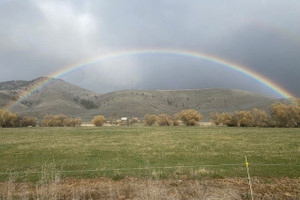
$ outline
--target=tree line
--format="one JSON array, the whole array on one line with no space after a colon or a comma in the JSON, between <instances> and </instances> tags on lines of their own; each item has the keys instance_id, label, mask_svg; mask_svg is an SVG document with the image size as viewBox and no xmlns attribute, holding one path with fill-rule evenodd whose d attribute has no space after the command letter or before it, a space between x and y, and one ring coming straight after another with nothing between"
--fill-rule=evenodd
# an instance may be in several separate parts
<instances>
[{"instance_id":1,"label":"tree line","mask_svg":"<svg viewBox=\"0 0 300 200\"><path fill-rule=\"evenodd\" d=\"M278 102L271 105L270 108L269 113L265 110L255 108L255 109L248 111L237 111L233 113L221 113L223 114L217 113L211 114L211 121L216 125L223 125L241 127L292 127L290 128L300 127L300 104L295 105L291 104L288 105Z\"/></svg>"},{"instance_id":2,"label":"tree line","mask_svg":"<svg viewBox=\"0 0 300 200\"><path fill-rule=\"evenodd\" d=\"M210 117L212 123L216 125L224 125L232 127L300 127L300 104L295 105L291 104L285 104L278 102L271 105L269 112L265 110L255 108L249 111L238 111L231 113L213 113ZM75 126L81 126L81 118L72 118L62 114L58 115L46 115L43 120L37 123L37 118L29 116L23 116L8 111L0 110L0 127L25 127L38 125L48 127ZM184 110L171 116L165 113L158 115L149 114L145 115L142 121L144 125L152 126L153 124L157 124L161 126L177 126L184 123L187 126L195 126L199 124L203 117L198 111L191 109L187 110ZM98 115L90 122L96 126L101 126L107 122L104 116ZM118 125L132 125L139 122L138 118L133 118L126 121L119 121Z\"/></svg>"},{"instance_id":3,"label":"tree line","mask_svg":"<svg viewBox=\"0 0 300 200\"><path fill-rule=\"evenodd\" d=\"M37 119L36 117L19 115L8 111L0 110L0 127L4 128L13 127L33 127L38 125L41 126L50 127L71 126L80 126L81 122L81 118L76 118L74 119L62 114L58 115L46 115L42 121L38 123Z\"/></svg>"},{"instance_id":4,"label":"tree line","mask_svg":"<svg viewBox=\"0 0 300 200\"><path fill-rule=\"evenodd\" d=\"M0 127L4 127L2 128L9 127L21 127L36 126L37 118L29 116L22 116L8 111L0 110Z\"/></svg>"},{"instance_id":5,"label":"tree line","mask_svg":"<svg viewBox=\"0 0 300 200\"><path fill-rule=\"evenodd\" d=\"M184 110L179 113L174 114L173 118L171 118L168 114L152 115L146 115L144 118L143 123L146 125L150 126L156 123L161 126L176 126L180 125L181 122L186 125L189 126L195 126L199 124L203 117L202 116L200 113L193 109L187 109L189 110Z\"/></svg>"},{"instance_id":6,"label":"tree line","mask_svg":"<svg viewBox=\"0 0 300 200\"><path fill-rule=\"evenodd\" d=\"M189 110L184 110L179 113L176 113L173 117L173 118L169 116L170 115L164 113L159 115L149 114L145 115L142 122L146 125L151 126L155 124L157 124L161 126L178 126L181 122L188 126L196 126L201 121L202 117L202 115L195 110L191 109ZM106 121L105 117L100 115L94 118L94 119L90 122L96 126L102 126ZM118 125L124 125L124 124L128 125L132 125L139 122L136 118L131 118L133 119L130 119L125 122L120 121Z\"/></svg>"}]
</instances>

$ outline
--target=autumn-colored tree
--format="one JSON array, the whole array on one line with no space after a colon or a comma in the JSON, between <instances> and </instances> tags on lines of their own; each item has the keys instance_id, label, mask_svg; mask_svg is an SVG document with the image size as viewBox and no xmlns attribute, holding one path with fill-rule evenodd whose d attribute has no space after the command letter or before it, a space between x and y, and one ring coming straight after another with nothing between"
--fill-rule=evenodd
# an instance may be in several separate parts
<instances>
[{"instance_id":1,"label":"autumn-colored tree","mask_svg":"<svg viewBox=\"0 0 300 200\"><path fill-rule=\"evenodd\" d=\"M45 116L43 122L42 121L43 126L50 127L54 127L71 126L75 126L76 124L75 120L65 115L61 114L57 115L49 115Z\"/></svg>"},{"instance_id":2,"label":"autumn-colored tree","mask_svg":"<svg viewBox=\"0 0 300 200\"><path fill-rule=\"evenodd\" d=\"M248 127L253 126L254 122L254 118L251 112L249 111L240 111L238 112L234 112L233 117L233 122L234 126L236 126L240 127L240 126L244 127Z\"/></svg>"},{"instance_id":3,"label":"autumn-colored tree","mask_svg":"<svg viewBox=\"0 0 300 200\"><path fill-rule=\"evenodd\" d=\"M211 113L210 116L211 123L216 124L214 125L218 125L217 126L222 124L221 117L221 113L220 115L217 111L216 113Z\"/></svg>"},{"instance_id":4,"label":"autumn-colored tree","mask_svg":"<svg viewBox=\"0 0 300 200\"><path fill-rule=\"evenodd\" d=\"M173 120L173 126L179 126L180 122L180 117L181 119L180 114L181 113L176 113L175 115L174 113Z\"/></svg>"},{"instance_id":5,"label":"autumn-colored tree","mask_svg":"<svg viewBox=\"0 0 300 200\"><path fill-rule=\"evenodd\" d=\"M276 126L281 127L299 127L300 123L300 107L295 105L288 105L281 103L277 102L277 103L271 105L271 116L274 121Z\"/></svg>"},{"instance_id":6,"label":"autumn-colored tree","mask_svg":"<svg viewBox=\"0 0 300 200\"><path fill-rule=\"evenodd\" d=\"M222 113L220 116L220 122L224 125L231 126L235 126L236 123L235 122L233 116L233 114L229 113Z\"/></svg>"},{"instance_id":7,"label":"autumn-colored tree","mask_svg":"<svg viewBox=\"0 0 300 200\"><path fill-rule=\"evenodd\" d=\"M159 125L162 126L172 126L173 124L173 122L171 118L168 114L163 114L159 115L157 120Z\"/></svg>"},{"instance_id":8,"label":"autumn-colored tree","mask_svg":"<svg viewBox=\"0 0 300 200\"><path fill-rule=\"evenodd\" d=\"M71 118L67 118L63 120L63 126L70 126L71 127L76 126L75 120Z\"/></svg>"},{"instance_id":9,"label":"autumn-colored tree","mask_svg":"<svg viewBox=\"0 0 300 200\"><path fill-rule=\"evenodd\" d=\"M37 119L33 117L27 116L21 116L19 115L8 111L0 110L0 127L22 127L35 126L36 124Z\"/></svg>"},{"instance_id":10,"label":"autumn-colored tree","mask_svg":"<svg viewBox=\"0 0 300 200\"><path fill-rule=\"evenodd\" d=\"M193 126L197 125L200 120L202 119L202 115L195 110L191 109L190 110L186 110L180 111L182 112L180 114L182 122L188 126Z\"/></svg>"},{"instance_id":11,"label":"autumn-colored tree","mask_svg":"<svg viewBox=\"0 0 300 200\"><path fill-rule=\"evenodd\" d=\"M75 126L79 127L81 125L81 121L82 121L80 117L78 117L74 119L74 122Z\"/></svg>"},{"instance_id":12,"label":"autumn-colored tree","mask_svg":"<svg viewBox=\"0 0 300 200\"><path fill-rule=\"evenodd\" d=\"M229 126L239 126L243 127L262 126L267 126L269 123L269 118L265 110L254 109L250 111L237 111L233 113L224 113L220 114L218 113L210 115L212 116L211 120L216 124L221 124Z\"/></svg>"},{"instance_id":13,"label":"autumn-colored tree","mask_svg":"<svg viewBox=\"0 0 300 200\"><path fill-rule=\"evenodd\" d=\"M0 123L1 127L19 127L21 126L20 121L20 117L16 114L6 111L1 111L0 114Z\"/></svg>"},{"instance_id":14,"label":"autumn-colored tree","mask_svg":"<svg viewBox=\"0 0 300 200\"><path fill-rule=\"evenodd\" d=\"M95 116L93 120L92 119L92 124L94 124L96 126L102 126L106 121L105 117L100 115L99 116Z\"/></svg>"},{"instance_id":15,"label":"autumn-colored tree","mask_svg":"<svg viewBox=\"0 0 300 200\"><path fill-rule=\"evenodd\" d=\"M265 110L261 110L261 109L254 108L251 112L254 118L254 121L253 126L259 127L263 127L270 126L270 118Z\"/></svg>"},{"instance_id":16,"label":"autumn-colored tree","mask_svg":"<svg viewBox=\"0 0 300 200\"><path fill-rule=\"evenodd\" d=\"M22 116L21 122L21 126L23 127L27 127L32 126L32 127L36 126L37 118L29 116L24 116L23 118Z\"/></svg>"},{"instance_id":17,"label":"autumn-colored tree","mask_svg":"<svg viewBox=\"0 0 300 200\"><path fill-rule=\"evenodd\" d=\"M143 119L144 124L149 125L147 126L151 126L157 121L158 117L155 115L147 115L145 116L144 117L144 121Z\"/></svg>"},{"instance_id":18,"label":"autumn-colored tree","mask_svg":"<svg viewBox=\"0 0 300 200\"><path fill-rule=\"evenodd\" d=\"M140 121L136 118L132 118L129 120L129 124L132 125L138 123Z\"/></svg>"}]
</instances>

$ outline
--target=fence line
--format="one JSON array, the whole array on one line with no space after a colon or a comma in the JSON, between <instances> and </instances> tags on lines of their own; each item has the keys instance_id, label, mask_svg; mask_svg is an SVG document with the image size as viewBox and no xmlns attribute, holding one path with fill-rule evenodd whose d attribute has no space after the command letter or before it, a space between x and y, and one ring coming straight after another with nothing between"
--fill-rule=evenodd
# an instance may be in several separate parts
<instances>
[{"instance_id":1,"label":"fence line","mask_svg":"<svg viewBox=\"0 0 300 200\"><path fill-rule=\"evenodd\" d=\"M300 167L300 164L271 164L257 163L253 163L250 165L257 166L296 166Z\"/></svg>"},{"instance_id":2,"label":"fence line","mask_svg":"<svg viewBox=\"0 0 300 200\"><path fill-rule=\"evenodd\" d=\"M196 165L184 166L186 165L178 166L166 166L150 167L146 167L126 168L110 168L100 169L80 170L56 170L59 171L61 173L72 173L91 172L95 172L114 171L123 171L140 170L167 169L184 168L188 168L207 167L217 167L224 166L222 167L229 166L241 166L241 167L245 166L245 163L242 163L238 164L210 164ZM0 175L19 174L42 174L45 172L41 171L27 171L29 172L23 171L15 171L11 172L0 172ZM260 163L254 164L256 163L251 163L251 166L291 166L300 167L300 165L298 164L266 164Z\"/></svg>"}]
</instances>

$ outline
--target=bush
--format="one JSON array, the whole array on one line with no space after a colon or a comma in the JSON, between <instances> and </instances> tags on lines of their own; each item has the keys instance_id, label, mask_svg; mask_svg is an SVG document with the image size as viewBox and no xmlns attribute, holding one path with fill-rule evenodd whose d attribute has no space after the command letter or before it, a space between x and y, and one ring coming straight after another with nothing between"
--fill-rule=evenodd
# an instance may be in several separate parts
<instances>
[{"instance_id":1,"label":"bush","mask_svg":"<svg viewBox=\"0 0 300 200\"><path fill-rule=\"evenodd\" d=\"M195 110L191 109L190 110L186 110L180 111L182 112L180 114L182 122L188 126L193 126L197 125L200 120L202 119L202 115Z\"/></svg>"},{"instance_id":2,"label":"bush","mask_svg":"<svg viewBox=\"0 0 300 200\"><path fill-rule=\"evenodd\" d=\"M36 124L36 120L38 119L28 116L23 116L23 117L11 112L7 111L0 110L0 127L22 127L35 126Z\"/></svg>"},{"instance_id":3,"label":"bush","mask_svg":"<svg viewBox=\"0 0 300 200\"><path fill-rule=\"evenodd\" d=\"M0 110L0 123L1 127L20 127L21 125L20 121L20 117L16 114L6 111L4 111Z\"/></svg>"},{"instance_id":4,"label":"bush","mask_svg":"<svg viewBox=\"0 0 300 200\"><path fill-rule=\"evenodd\" d=\"M96 126L102 126L106 121L105 117L100 115L99 116L95 116L93 120L92 119L92 124L94 124Z\"/></svg>"},{"instance_id":5,"label":"bush","mask_svg":"<svg viewBox=\"0 0 300 200\"><path fill-rule=\"evenodd\" d=\"M173 120L173 126L179 126L180 122L180 113L176 113L175 115L174 113Z\"/></svg>"},{"instance_id":6,"label":"bush","mask_svg":"<svg viewBox=\"0 0 300 200\"><path fill-rule=\"evenodd\" d=\"M233 117L233 121L235 126L240 127L248 127L253 126L254 122L254 118L251 112L249 111L242 111L238 112L234 112Z\"/></svg>"},{"instance_id":7,"label":"bush","mask_svg":"<svg viewBox=\"0 0 300 200\"><path fill-rule=\"evenodd\" d=\"M254 122L253 126L260 127L264 127L271 126L271 120L266 111L264 110L259 109L255 108L251 111L254 118Z\"/></svg>"},{"instance_id":8,"label":"bush","mask_svg":"<svg viewBox=\"0 0 300 200\"><path fill-rule=\"evenodd\" d=\"M82 122L80 121L82 121L80 117L78 117L74 119L74 122L75 126L79 127L80 126Z\"/></svg>"},{"instance_id":9,"label":"bush","mask_svg":"<svg viewBox=\"0 0 300 200\"><path fill-rule=\"evenodd\" d=\"M32 126L32 127L36 126L37 118L28 116L24 116L21 121L21 126L23 127L27 127Z\"/></svg>"},{"instance_id":10,"label":"bush","mask_svg":"<svg viewBox=\"0 0 300 200\"><path fill-rule=\"evenodd\" d=\"M65 115L61 114L57 115L49 115L45 116L43 121L42 124L43 126L50 127L55 127L70 126L74 126L78 125L78 122L77 122L73 119Z\"/></svg>"},{"instance_id":11,"label":"bush","mask_svg":"<svg viewBox=\"0 0 300 200\"><path fill-rule=\"evenodd\" d=\"M160 114L162 115L159 115L157 120L159 125L162 126L172 126L173 124L173 122L169 115L165 114Z\"/></svg>"},{"instance_id":12,"label":"bush","mask_svg":"<svg viewBox=\"0 0 300 200\"><path fill-rule=\"evenodd\" d=\"M279 103L272 104L271 107L271 116L274 121L275 125L279 127L300 127L300 106L298 105L288 105L284 104L277 102Z\"/></svg>"},{"instance_id":13,"label":"bush","mask_svg":"<svg viewBox=\"0 0 300 200\"><path fill-rule=\"evenodd\" d=\"M149 126L151 126L157 121L158 117L155 115L146 115L144 118L143 122L145 122L143 123Z\"/></svg>"},{"instance_id":14,"label":"bush","mask_svg":"<svg viewBox=\"0 0 300 200\"><path fill-rule=\"evenodd\" d=\"M246 127L254 127L252 126L261 127L271 126L270 117L268 116L266 111L255 108L256 109L254 109L250 111L237 111L233 113L226 113L218 114L220 113L211 114L211 120L213 124L219 125L221 124L229 126Z\"/></svg>"},{"instance_id":15,"label":"bush","mask_svg":"<svg viewBox=\"0 0 300 200\"><path fill-rule=\"evenodd\" d=\"M220 116L220 122L224 125L231 126L235 126L236 123L234 121L233 114L229 113L222 113Z\"/></svg>"},{"instance_id":16,"label":"bush","mask_svg":"<svg viewBox=\"0 0 300 200\"><path fill-rule=\"evenodd\" d=\"M129 120L129 124L132 125L138 123L140 121L136 118L133 118Z\"/></svg>"},{"instance_id":17,"label":"bush","mask_svg":"<svg viewBox=\"0 0 300 200\"><path fill-rule=\"evenodd\" d=\"M214 125L218 125L217 126L222 124L221 117L221 113L220 115L217 111L216 113L211 113L210 116L211 123L216 124Z\"/></svg>"}]
</instances>

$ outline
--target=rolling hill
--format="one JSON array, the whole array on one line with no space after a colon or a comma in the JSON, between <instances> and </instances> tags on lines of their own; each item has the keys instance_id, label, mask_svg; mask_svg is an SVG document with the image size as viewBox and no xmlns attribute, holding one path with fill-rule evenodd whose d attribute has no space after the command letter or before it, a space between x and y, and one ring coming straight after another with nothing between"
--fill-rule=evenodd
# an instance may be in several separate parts
<instances>
[{"instance_id":1,"label":"rolling hill","mask_svg":"<svg viewBox=\"0 0 300 200\"><path fill-rule=\"evenodd\" d=\"M113 117L115 118L123 116L132 117L142 117L146 114L154 114L167 113L171 115L184 109L195 109L202 113L207 120L211 112L231 112L239 110L248 110L254 108L268 108L268 106L278 100L270 97L246 91L231 89L209 89L187 90L131 90L119 91L103 94L99 94L82 88L59 79L54 79L45 86L35 91L27 98L22 100L19 104L14 106L11 111L23 114L29 114L41 118L45 115L50 114L65 114L74 117L80 117L85 121L89 121L96 115L102 114L106 117ZM0 109L16 100L20 94L35 84L45 79L45 76L31 81L10 81L0 83Z\"/></svg>"}]
</instances>

